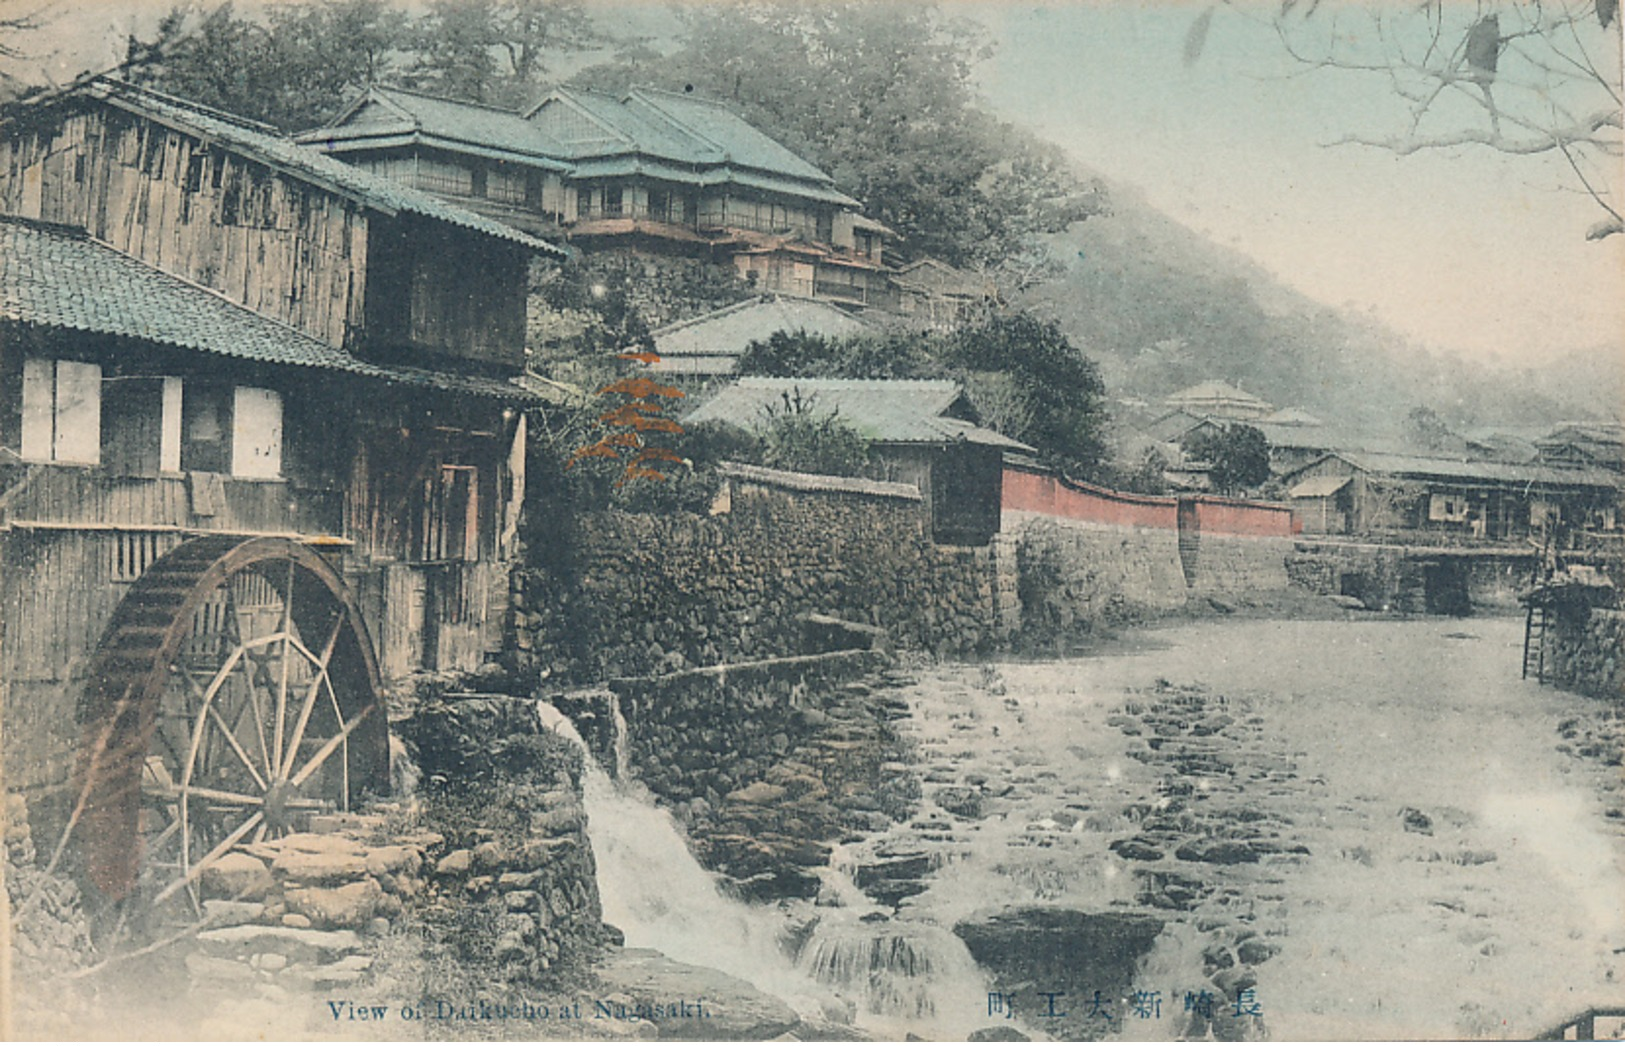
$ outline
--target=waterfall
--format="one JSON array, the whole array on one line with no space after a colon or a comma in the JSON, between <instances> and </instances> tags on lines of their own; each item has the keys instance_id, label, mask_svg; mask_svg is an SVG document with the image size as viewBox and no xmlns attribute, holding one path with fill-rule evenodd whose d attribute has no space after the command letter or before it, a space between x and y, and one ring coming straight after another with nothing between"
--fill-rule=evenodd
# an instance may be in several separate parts
<instances>
[{"instance_id":1,"label":"waterfall","mask_svg":"<svg viewBox=\"0 0 1625 1046\"><path fill-rule=\"evenodd\" d=\"M630 770L630 753L629 728L621 707L620 694L610 689L608 702L611 718L611 730L612 775L616 781L628 781Z\"/></svg>"},{"instance_id":2,"label":"waterfall","mask_svg":"<svg viewBox=\"0 0 1625 1046\"><path fill-rule=\"evenodd\" d=\"M861 894L842 870L832 866L820 872L832 889L825 892L839 907L776 908L753 906L722 893L715 877L696 862L675 820L628 774L614 781L595 760L568 718L549 704L539 703L538 712L544 726L580 744L586 757L583 792L605 921L621 929L629 947L651 947L676 961L723 971L779 998L807 1019L852 1023L880 1037L900 1039L908 1032L928 1038L959 1038L985 1023L986 983L962 942L949 932L928 923L889 918ZM618 706L614 706L617 738L625 738ZM796 937L803 941L794 958L790 952ZM802 933L789 932L798 921Z\"/></svg>"},{"instance_id":3,"label":"waterfall","mask_svg":"<svg viewBox=\"0 0 1625 1046\"><path fill-rule=\"evenodd\" d=\"M988 986L983 974L971 958L963 942L947 930L925 922L897 920L868 921L827 916L819 921L801 952L798 967L817 982L843 991L857 1006L860 1024L900 1035L906 1031L928 1038L963 1038L968 1031L991 1022L984 1018Z\"/></svg>"}]
</instances>

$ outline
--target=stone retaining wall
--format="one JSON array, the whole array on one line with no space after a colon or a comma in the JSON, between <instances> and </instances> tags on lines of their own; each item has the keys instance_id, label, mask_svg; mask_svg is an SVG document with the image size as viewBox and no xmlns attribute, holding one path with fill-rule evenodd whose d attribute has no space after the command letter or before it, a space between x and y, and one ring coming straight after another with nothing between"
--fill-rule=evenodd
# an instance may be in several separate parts
<instances>
[{"instance_id":1,"label":"stone retaining wall","mask_svg":"<svg viewBox=\"0 0 1625 1046\"><path fill-rule=\"evenodd\" d=\"M884 628L896 646L951 655L989 649L995 641L994 560L991 548L942 547L931 542L928 516L917 496L859 488L838 479L787 475L786 483L732 478L717 515L593 513L580 518L575 546L561 571L527 570L515 575L516 642L523 659L556 676L581 681L676 671L691 667L799 654L799 617L816 612Z\"/></svg>"},{"instance_id":2,"label":"stone retaining wall","mask_svg":"<svg viewBox=\"0 0 1625 1046\"><path fill-rule=\"evenodd\" d=\"M1557 612L1550 621L1546 635L1547 651L1547 679L1561 686L1594 696L1618 701L1625 700L1625 618L1622 610L1574 608Z\"/></svg>"},{"instance_id":3,"label":"stone retaining wall","mask_svg":"<svg viewBox=\"0 0 1625 1046\"><path fill-rule=\"evenodd\" d=\"M606 688L555 695L551 701L584 731L606 767L625 759L624 772L642 781L685 826L701 863L728 876L743 895L759 899L815 895L821 883L815 871L828 863L830 845L848 831L881 829L906 812L916 795L901 763L901 743L889 724L907 709L886 695L887 687L898 679L886 653L862 650L758 661L645 678L611 680ZM623 739L623 756L614 754L617 731Z\"/></svg>"},{"instance_id":4,"label":"stone retaining wall","mask_svg":"<svg viewBox=\"0 0 1625 1046\"><path fill-rule=\"evenodd\" d=\"M1202 531L1198 541L1191 588L1198 593L1234 593L1259 592L1286 589L1290 583L1285 562L1294 547L1289 539L1261 536L1224 535Z\"/></svg>"},{"instance_id":5,"label":"stone retaining wall","mask_svg":"<svg viewBox=\"0 0 1625 1046\"><path fill-rule=\"evenodd\" d=\"M581 799L583 754L578 746L543 727L532 699L490 694L449 695L427 702L400 730L417 749L423 776L422 821L434 834L433 845L425 848L422 894L410 912L426 926L431 945L456 954L449 956L460 963L494 963L510 978L519 970L538 983L557 979L561 971L583 968L605 939L592 850Z\"/></svg>"},{"instance_id":6,"label":"stone retaining wall","mask_svg":"<svg viewBox=\"0 0 1625 1046\"><path fill-rule=\"evenodd\" d=\"M1102 623L1117 623L1183 607L1189 592L1180 564L1176 530L1102 525L1023 513L1006 513L1006 530L1018 536L1019 592L1023 631L1028 636L1060 635Z\"/></svg>"}]
</instances>

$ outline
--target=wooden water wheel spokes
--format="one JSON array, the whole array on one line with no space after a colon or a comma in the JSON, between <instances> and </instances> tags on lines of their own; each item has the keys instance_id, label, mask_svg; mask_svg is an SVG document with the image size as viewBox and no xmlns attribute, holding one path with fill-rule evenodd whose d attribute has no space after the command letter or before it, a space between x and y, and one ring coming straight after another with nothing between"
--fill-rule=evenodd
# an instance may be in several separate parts
<instances>
[{"instance_id":1,"label":"wooden water wheel spokes","mask_svg":"<svg viewBox=\"0 0 1625 1046\"><path fill-rule=\"evenodd\" d=\"M98 660L99 681L85 705L86 746L79 763L91 799L85 810L87 869L95 886L115 900L138 890L155 908L183 895L196 910L202 873L232 850L301 830L315 811L348 810L364 791L382 792L387 780L387 726L377 706L377 666L355 602L336 571L312 549L287 539L203 539L184 544L159 561L133 586L105 636Z\"/></svg>"}]
</instances>

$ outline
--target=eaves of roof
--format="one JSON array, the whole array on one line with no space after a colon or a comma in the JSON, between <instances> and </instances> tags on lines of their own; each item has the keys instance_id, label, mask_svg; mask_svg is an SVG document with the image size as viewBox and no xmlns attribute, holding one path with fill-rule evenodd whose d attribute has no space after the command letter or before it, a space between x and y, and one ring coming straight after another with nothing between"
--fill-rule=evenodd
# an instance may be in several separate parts
<instances>
[{"instance_id":1,"label":"eaves of roof","mask_svg":"<svg viewBox=\"0 0 1625 1046\"><path fill-rule=\"evenodd\" d=\"M72 331L128 339L255 363L347 374L394 384L524 404L566 399L562 387L544 388L531 379L508 379L453 371L380 364L354 356L282 322L254 312L216 292L147 265L73 229L12 218L0 219L0 302L0 320L45 330Z\"/></svg>"},{"instance_id":2,"label":"eaves of roof","mask_svg":"<svg viewBox=\"0 0 1625 1046\"><path fill-rule=\"evenodd\" d=\"M29 107L42 107L77 96L87 97L190 135L202 137L295 179L313 185L389 216L404 212L435 220L560 257L569 254L563 248L496 221L324 155L264 126L141 87L101 77L26 102Z\"/></svg>"},{"instance_id":3,"label":"eaves of roof","mask_svg":"<svg viewBox=\"0 0 1625 1046\"><path fill-rule=\"evenodd\" d=\"M566 173L572 170L571 164L533 151L488 144L403 125L359 129L339 128L303 132L294 139L298 144L317 149L327 155L418 145L508 162L559 173Z\"/></svg>"}]
</instances>

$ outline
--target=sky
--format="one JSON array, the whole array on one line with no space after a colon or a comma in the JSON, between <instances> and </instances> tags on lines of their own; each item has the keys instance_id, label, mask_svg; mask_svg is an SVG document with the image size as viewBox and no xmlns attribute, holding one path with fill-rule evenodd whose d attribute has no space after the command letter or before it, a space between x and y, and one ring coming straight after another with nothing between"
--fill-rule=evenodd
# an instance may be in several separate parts
<instances>
[{"instance_id":1,"label":"sky","mask_svg":"<svg viewBox=\"0 0 1625 1046\"><path fill-rule=\"evenodd\" d=\"M1200 58L1183 61L1187 33L1208 3L1113 0L948 0L950 8L985 25L996 52L976 73L987 105L1004 118L1031 127L1113 182L1139 191L1148 202L1183 224L1254 259L1290 286L1322 302L1369 315L1427 347L1490 362L1537 362L1576 350L1625 354L1625 235L1588 243L1583 233L1603 212L1572 190L1573 181L1558 159L1510 157L1479 148L1399 157L1381 150L1329 143L1350 132L1389 133L1402 126L1403 113L1383 80L1330 70L1305 71L1288 57L1264 16L1273 7L1217 5ZM115 57L127 32L149 27L171 0L58 0L51 8L47 67L57 80ZM668 20L640 14L638 0L620 0L605 17L645 31ZM1625 168L1613 182L1625 189Z\"/></svg>"},{"instance_id":2,"label":"sky","mask_svg":"<svg viewBox=\"0 0 1625 1046\"><path fill-rule=\"evenodd\" d=\"M980 71L984 95L1002 117L1029 125L1105 176L1138 187L1152 205L1208 237L1254 258L1293 287L1323 302L1368 313L1425 345L1479 359L1536 360L1577 348L1625 353L1625 235L1587 243L1584 230L1604 215L1595 203L1570 191L1571 177L1561 161L1507 156L1479 148L1403 157L1365 146L1329 144L1350 133L1391 134L1405 125L1386 80L1335 70L1307 70L1293 62L1265 21L1227 6L1216 9L1202 55L1188 66L1182 58L1188 31L1206 4L1053 3L961 4L961 8L994 30L999 53Z\"/></svg>"}]
</instances>

